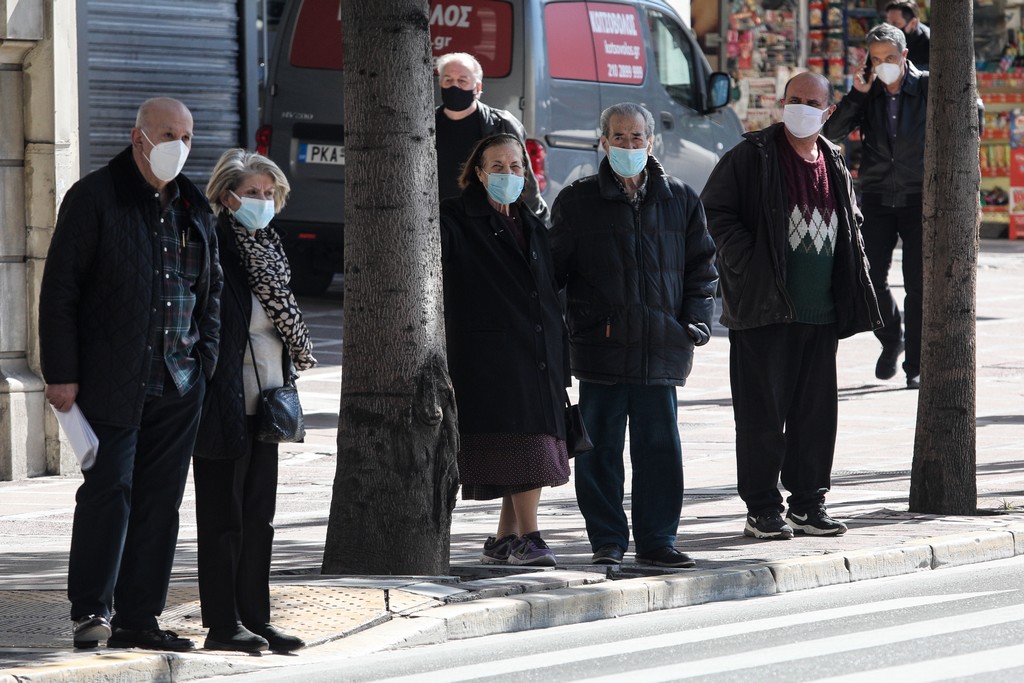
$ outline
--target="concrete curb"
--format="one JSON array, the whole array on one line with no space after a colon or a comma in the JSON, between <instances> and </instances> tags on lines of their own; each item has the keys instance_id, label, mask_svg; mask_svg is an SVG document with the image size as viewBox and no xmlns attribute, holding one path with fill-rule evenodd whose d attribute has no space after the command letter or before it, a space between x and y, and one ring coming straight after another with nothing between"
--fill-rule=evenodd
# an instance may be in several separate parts
<instances>
[{"instance_id":1,"label":"concrete curb","mask_svg":"<svg viewBox=\"0 0 1024 683\"><path fill-rule=\"evenodd\" d=\"M762 596L996 560L1024 554L1024 526L920 539L901 545L766 562L735 568L688 571L658 576L607 581L600 574L558 570L521 577L480 580L445 587L447 604L394 615L386 622L333 641L348 656L598 620L721 601ZM130 652L105 654L0 672L0 683L128 683L156 681L182 681L275 668L272 662L249 663L248 658L199 653L138 653ZM437 593L436 585L427 592Z\"/></svg>"}]
</instances>

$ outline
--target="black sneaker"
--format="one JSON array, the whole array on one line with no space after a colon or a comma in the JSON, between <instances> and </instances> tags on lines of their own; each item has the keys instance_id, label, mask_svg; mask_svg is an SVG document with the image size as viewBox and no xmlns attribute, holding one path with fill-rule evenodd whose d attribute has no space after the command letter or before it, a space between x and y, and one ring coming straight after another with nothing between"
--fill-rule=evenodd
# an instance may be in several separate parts
<instances>
[{"instance_id":1,"label":"black sneaker","mask_svg":"<svg viewBox=\"0 0 1024 683\"><path fill-rule=\"evenodd\" d=\"M99 641L105 641L111 636L111 627L108 620L104 617L99 615L86 615L86 616L73 620L73 639L74 647L78 649L89 648L94 648L98 646Z\"/></svg>"},{"instance_id":2,"label":"black sneaker","mask_svg":"<svg viewBox=\"0 0 1024 683\"><path fill-rule=\"evenodd\" d=\"M744 531L744 535L760 539L777 540L793 539L794 530L784 522L779 512L775 510L767 510L756 514L747 514Z\"/></svg>"},{"instance_id":3,"label":"black sneaker","mask_svg":"<svg viewBox=\"0 0 1024 683\"><path fill-rule=\"evenodd\" d=\"M518 539L517 535L511 534L500 539L493 537L488 537L484 544L480 559L481 563L486 564L507 564L512 547Z\"/></svg>"},{"instance_id":4,"label":"black sneaker","mask_svg":"<svg viewBox=\"0 0 1024 683\"><path fill-rule=\"evenodd\" d=\"M839 536L845 534L848 528L845 524L830 517L827 512L825 506L822 504L817 507L799 512L795 512L791 509L787 512L786 521L796 532L820 536Z\"/></svg>"}]
</instances>

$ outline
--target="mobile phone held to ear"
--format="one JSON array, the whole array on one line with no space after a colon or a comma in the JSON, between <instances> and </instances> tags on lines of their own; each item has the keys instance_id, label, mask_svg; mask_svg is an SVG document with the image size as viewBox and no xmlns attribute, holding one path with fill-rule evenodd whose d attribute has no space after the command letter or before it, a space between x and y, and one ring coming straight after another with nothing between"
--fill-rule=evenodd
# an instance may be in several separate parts
<instances>
[{"instance_id":1,"label":"mobile phone held to ear","mask_svg":"<svg viewBox=\"0 0 1024 683\"><path fill-rule=\"evenodd\" d=\"M872 63L869 58L865 63L863 71L864 77L866 80L870 77L872 70Z\"/></svg>"}]
</instances>

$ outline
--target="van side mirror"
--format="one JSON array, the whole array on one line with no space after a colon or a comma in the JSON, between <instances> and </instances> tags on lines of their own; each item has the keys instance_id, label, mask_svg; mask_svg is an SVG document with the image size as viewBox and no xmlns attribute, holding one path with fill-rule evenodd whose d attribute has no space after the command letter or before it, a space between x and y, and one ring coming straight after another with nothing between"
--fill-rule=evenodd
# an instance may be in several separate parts
<instances>
[{"instance_id":1,"label":"van side mirror","mask_svg":"<svg viewBox=\"0 0 1024 683\"><path fill-rule=\"evenodd\" d=\"M713 72L708 76L707 99L707 111L710 112L717 110L729 104L731 80L729 74L722 72Z\"/></svg>"}]
</instances>

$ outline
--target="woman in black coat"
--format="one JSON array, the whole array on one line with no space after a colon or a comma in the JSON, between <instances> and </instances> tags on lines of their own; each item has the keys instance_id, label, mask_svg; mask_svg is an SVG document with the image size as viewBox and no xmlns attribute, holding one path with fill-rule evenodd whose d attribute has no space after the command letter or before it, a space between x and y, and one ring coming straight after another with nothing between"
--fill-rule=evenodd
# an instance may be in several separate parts
<instances>
[{"instance_id":1,"label":"woman in black coat","mask_svg":"<svg viewBox=\"0 0 1024 683\"><path fill-rule=\"evenodd\" d=\"M441 205L442 249L448 362L457 402L460 438L459 467L464 499L503 499L497 533L485 542L481 559L484 563L553 566L557 561L538 531L537 513L542 487L566 484L569 478L564 419L567 339L559 305L545 226L520 200L528 160L524 146L514 135L500 134L479 141L460 176L461 197L444 200Z\"/></svg>"},{"instance_id":2,"label":"woman in black coat","mask_svg":"<svg viewBox=\"0 0 1024 683\"><path fill-rule=\"evenodd\" d=\"M198 536L198 572L203 624L208 628L205 649L253 652L269 649L285 653L304 647L303 641L270 625L269 583L278 469L278 445L254 440L259 383L265 389L283 386L293 368L303 370L315 366L309 334L289 285L290 271L279 237L268 223L284 204L290 187L279 167L267 158L235 147L224 153L214 169L205 193L217 217L217 234L225 283L221 298L220 360L207 388L193 460Z\"/></svg>"}]
</instances>

